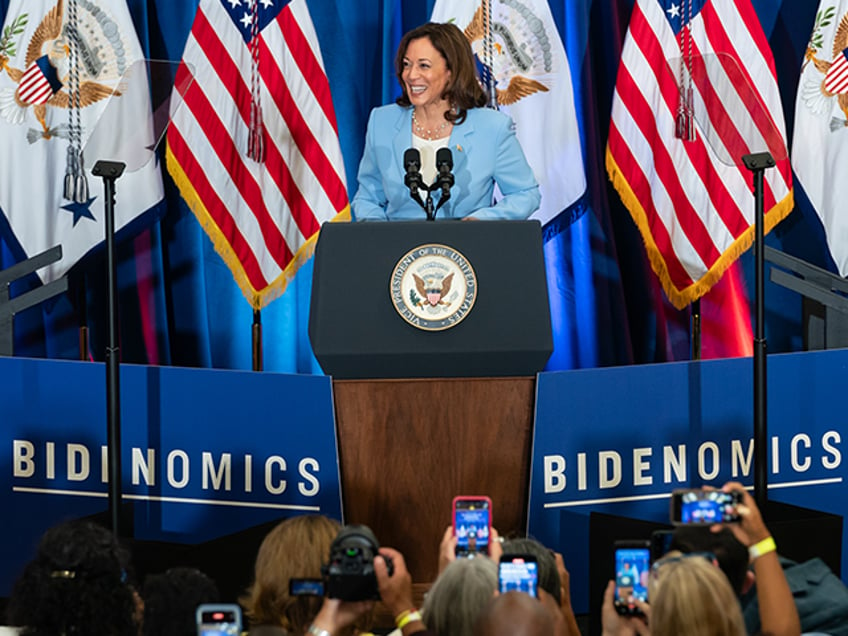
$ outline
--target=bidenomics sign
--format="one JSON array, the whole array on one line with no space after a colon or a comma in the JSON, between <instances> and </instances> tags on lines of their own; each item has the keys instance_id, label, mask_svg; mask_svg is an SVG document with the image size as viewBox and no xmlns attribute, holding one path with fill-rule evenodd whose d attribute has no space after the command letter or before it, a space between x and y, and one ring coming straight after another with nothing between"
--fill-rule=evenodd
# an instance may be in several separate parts
<instances>
[{"instance_id":1,"label":"bidenomics sign","mask_svg":"<svg viewBox=\"0 0 848 636\"><path fill-rule=\"evenodd\" d=\"M668 524L670 492L676 488L720 485L732 479L752 487L754 470L752 359L738 359L636 366L541 374L538 379L528 518L528 532L571 557L570 572L588 575L588 515L593 511ZM848 515L848 498L841 495L846 474L844 441L848 435L848 414L839 400L848 368L848 351L836 350L769 356L768 371L768 464L769 498L833 514Z\"/></svg>"},{"instance_id":2,"label":"bidenomics sign","mask_svg":"<svg viewBox=\"0 0 848 636\"><path fill-rule=\"evenodd\" d=\"M276 519L303 513L320 513L341 520L341 493L331 386L329 377L123 365L121 369L121 457L124 500L133 502L134 537L144 539L199 543ZM0 531L4 562L14 564L43 530L63 518L84 516L106 510L108 499L108 458L106 434L105 377L103 365L95 363L0 358L0 402L3 406L1 433L7 454L4 491L16 513Z\"/></svg>"}]
</instances>

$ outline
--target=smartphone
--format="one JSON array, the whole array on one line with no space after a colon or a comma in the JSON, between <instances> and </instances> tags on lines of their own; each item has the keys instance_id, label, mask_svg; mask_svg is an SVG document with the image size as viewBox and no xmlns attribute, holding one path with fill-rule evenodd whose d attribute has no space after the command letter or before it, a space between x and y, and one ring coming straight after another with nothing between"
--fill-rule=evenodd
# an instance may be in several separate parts
<instances>
[{"instance_id":1,"label":"smartphone","mask_svg":"<svg viewBox=\"0 0 848 636\"><path fill-rule=\"evenodd\" d=\"M536 557L529 554L505 554L500 557L498 572L499 588L500 593L505 593L511 591L517 591L526 593L537 599L538 595L538 566Z\"/></svg>"},{"instance_id":2,"label":"smartphone","mask_svg":"<svg viewBox=\"0 0 848 636\"><path fill-rule=\"evenodd\" d=\"M648 603L648 580L650 572L651 556L651 546L649 541L618 541L614 543L615 585L614 605L617 612L622 615L639 615L643 614L634 601L638 599Z\"/></svg>"},{"instance_id":3,"label":"smartphone","mask_svg":"<svg viewBox=\"0 0 848 636\"><path fill-rule=\"evenodd\" d=\"M241 608L235 604L202 604L196 609L197 636L240 636L242 629L242 619Z\"/></svg>"},{"instance_id":4,"label":"smartphone","mask_svg":"<svg viewBox=\"0 0 848 636\"><path fill-rule=\"evenodd\" d=\"M312 578L293 578L289 580L289 596L313 596L324 597L324 583L322 579Z\"/></svg>"},{"instance_id":5,"label":"smartphone","mask_svg":"<svg viewBox=\"0 0 848 636\"><path fill-rule=\"evenodd\" d=\"M491 533L491 501L489 497L481 496L458 496L453 499L453 530L457 540L456 557L473 557L479 554L489 554L489 548Z\"/></svg>"},{"instance_id":6,"label":"smartphone","mask_svg":"<svg viewBox=\"0 0 848 636\"><path fill-rule=\"evenodd\" d=\"M738 491L726 492L715 490L690 489L672 491L670 516L671 522L676 525L690 524L707 525L718 523L728 523L741 521L736 508L742 501L742 493Z\"/></svg>"}]
</instances>

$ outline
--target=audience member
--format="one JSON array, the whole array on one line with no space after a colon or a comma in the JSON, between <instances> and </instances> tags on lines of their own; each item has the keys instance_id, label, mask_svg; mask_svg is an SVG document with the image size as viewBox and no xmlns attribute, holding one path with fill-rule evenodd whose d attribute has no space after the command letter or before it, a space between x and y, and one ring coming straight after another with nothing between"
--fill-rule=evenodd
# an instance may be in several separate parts
<instances>
[{"instance_id":1,"label":"audience member","mask_svg":"<svg viewBox=\"0 0 848 636\"><path fill-rule=\"evenodd\" d=\"M775 550L775 544L752 497L739 483L729 482L721 489L725 492L737 491L742 493L742 501L736 508L740 518L738 522L712 525L709 530L718 537L714 544L716 552L710 555L710 561L703 558L703 554L691 554L692 558L666 558L659 561L653 570L649 588L650 605L637 600L637 605L644 614L644 618L618 616L613 605L615 582L610 581L605 592L602 619L605 635L628 636L634 634L649 634L658 635L678 633L697 634L745 634L744 623L736 594L747 575L740 574L739 567L729 568L726 576L719 568L722 562L727 566L741 551L721 533L728 530L743 547L753 564L754 574L759 583L757 590L761 627L758 633L774 636L799 636L801 628L797 610ZM716 573L732 596L732 602L727 601L725 590L720 589L714 578ZM704 565L710 568L710 574L705 574ZM655 575L660 571L664 573L662 577ZM737 612L741 627L737 626ZM735 591L731 581L738 587Z\"/></svg>"},{"instance_id":2,"label":"audience member","mask_svg":"<svg viewBox=\"0 0 848 636\"><path fill-rule=\"evenodd\" d=\"M821 559L815 558L800 564L778 556L778 560L792 594L799 617L802 633L822 632L836 636L848 636L848 588L832 572ZM765 627L761 624L755 570L749 569L750 554L745 545L739 541L728 526L715 529L693 526L682 526L674 531L669 549L679 550L684 553L706 551L712 552L740 600L748 634L757 634L770 629L767 617Z\"/></svg>"},{"instance_id":3,"label":"audience member","mask_svg":"<svg viewBox=\"0 0 848 636\"><path fill-rule=\"evenodd\" d=\"M570 636L581 636L571 604L570 593L570 576L566 568L561 554L552 551L534 539L528 538L514 538L505 541L502 545L503 553L533 554L537 559L540 590L550 595L553 602L560 610L565 626L565 632ZM546 601L543 594L540 595L542 602Z\"/></svg>"},{"instance_id":4,"label":"audience member","mask_svg":"<svg viewBox=\"0 0 848 636\"><path fill-rule=\"evenodd\" d=\"M763 519L754 499L740 483L730 482L721 489L726 492L741 491L743 499L737 510L741 518L741 522L710 526L710 530L716 537L708 549L716 554L719 563L737 594L750 587L755 580L759 582L754 591L749 591L747 627L749 633L761 633L773 636L793 636L801 633L801 623L791 590L776 551L776 545ZM821 629L817 618L809 622L808 630ZM728 530L739 544L735 545L727 533ZM749 574L746 565L750 561L753 572ZM688 534L690 541L696 535Z\"/></svg>"},{"instance_id":5,"label":"audience member","mask_svg":"<svg viewBox=\"0 0 848 636\"><path fill-rule=\"evenodd\" d=\"M420 613L412 604L412 579L401 553L391 548L381 547L378 555L374 560L374 568L381 600L395 618L396 625L403 636L435 636L435 632L426 629ZM373 605L372 601L347 602L331 598L325 598L320 611L308 629L308 633L314 636L337 636L360 617L370 611ZM393 574L389 575L385 558L393 561Z\"/></svg>"},{"instance_id":6,"label":"audience member","mask_svg":"<svg viewBox=\"0 0 848 636\"><path fill-rule=\"evenodd\" d=\"M715 556L720 568L727 577L736 594L740 596L749 589L753 581L753 573L749 571L748 567L750 559L748 549L738 540L727 526L722 526L719 530L714 532L709 526L685 525L675 529L669 544L669 552L678 551L682 553L703 552L711 553Z\"/></svg>"},{"instance_id":7,"label":"audience member","mask_svg":"<svg viewBox=\"0 0 848 636\"><path fill-rule=\"evenodd\" d=\"M715 563L699 555L688 556L674 553L681 556L669 556L657 562L649 580L649 623L651 636L677 636L683 634L690 636L746 636L744 621L735 595L727 579Z\"/></svg>"},{"instance_id":8,"label":"audience member","mask_svg":"<svg viewBox=\"0 0 848 636\"><path fill-rule=\"evenodd\" d=\"M199 605L206 603L217 603L219 599L218 589L214 581L205 574L197 569L185 567L174 567L163 573L146 576L143 588L144 611L143 636L196 636L196 610Z\"/></svg>"},{"instance_id":9,"label":"audience member","mask_svg":"<svg viewBox=\"0 0 848 636\"><path fill-rule=\"evenodd\" d=\"M738 603L728 581L717 565L700 554L688 556L678 552L672 552L655 564L649 578L649 593L650 605L637 599L636 604L642 614L635 616L618 615L614 605L615 582L610 580L605 591L602 609L603 636L677 636L681 634L688 636L745 636L744 623Z\"/></svg>"},{"instance_id":10,"label":"audience member","mask_svg":"<svg viewBox=\"0 0 848 636\"><path fill-rule=\"evenodd\" d=\"M497 565L490 558L478 557L457 559L448 565L435 581L428 593L423 606L424 622L428 628L441 636L471 636L475 621L497 591L498 581Z\"/></svg>"},{"instance_id":11,"label":"audience member","mask_svg":"<svg viewBox=\"0 0 848 636\"><path fill-rule=\"evenodd\" d=\"M255 563L255 580L241 601L250 624L249 636L303 635L321 607L322 599L317 596L292 596L289 592L289 581L294 578L321 578L321 567L328 559L331 544L341 527L337 522L326 517L317 515L302 515L285 520L269 532L260 546Z\"/></svg>"},{"instance_id":12,"label":"audience member","mask_svg":"<svg viewBox=\"0 0 848 636\"><path fill-rule=\"evenodd\" d=\"M28 636L55 636L63 634L107 634L111 636L138 636L142 617L141 600L131 583L130 554L121 547L109 531L89 521L68 521L50 529L42 536L35 558L26 567L14 586L8 608L11 624L21 627L21 634Z\"/></svg>"},{"instance_id":13,"label":"audience member","mask_svg":"<svg viewBox=\"0 0 848 636\"><path fill-rule=\"evenodd\" d=\"M457 559L456 552L457 544L457 540L453 530L453 526L447 526L440 544L439 553L438 571L440 575L448 565ZM496 529L492 526L491 531L491 537L489 545L489 557L493 562L498 563L500 557L503 552L502 547L502 541Z\"/></svg>"},{"instance_id":14,"label":"audience member","mask_svg":"<svg viewBox=\"0 0 848 636\"><path fill-rule=\"evenodd\" d=\"M554 617L538 600L525 593L512 591L498 596L490 601L474 625L474 636L549 636L555 633Z\"/></svg>"},{"instance_id":15,"label":"audience member","mask_svg":"<svg viewBox=\"0 0 848 636\"><path fill-rule=\"evenodd\" d=\"M561 585L560 576L555 559L554 553L536 540L529 538L512 538L504 541L502 547L504 554L530 554L536 558L538 573L538 586L549 593L557 603L561 602L563 592Z\"/></svg>"}]
</instances>

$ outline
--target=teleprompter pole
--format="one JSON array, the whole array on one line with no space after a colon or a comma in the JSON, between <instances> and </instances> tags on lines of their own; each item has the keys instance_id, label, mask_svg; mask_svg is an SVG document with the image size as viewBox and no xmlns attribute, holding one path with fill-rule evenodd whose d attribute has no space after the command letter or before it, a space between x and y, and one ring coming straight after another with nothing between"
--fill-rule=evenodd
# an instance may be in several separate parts
<instances>
[{"instance_id":1,"label":"teleprompter pole","mask_svg":"<svg viewBox=\"0 0 848 636\"><path fill-rule=\"evenodd\" d=\"M775 161L769 152L744 155L742 159L744 164L753 174L755 205L755 286L756 302L754 337L753 341L754 351L754 492L757 505L765 516L766 511L768 479L766 372L767 362L767 343L764 331L764 211L763 186L765 169L775 166Z\"/></svg>"},{"instance_id":2,"label":"teleprompter pole","mask_svg":"<svg viewBox=\"0 0 848 636\"><path fill-rule=\"evenodd\" d=\"M108 339L105 357L106 368L107 439L108 489L109 515L113 534L117 537L122 536L120 513L122 500L121 437L119 366L120 360L119 338L115 246L114 236L115 232L115 182L122 174L125 168L125 163L111 161L97 161L92 170L93 175L103 177L104 189L105 241L106 245L108 300Z\"/></svg>"}]
</instances>

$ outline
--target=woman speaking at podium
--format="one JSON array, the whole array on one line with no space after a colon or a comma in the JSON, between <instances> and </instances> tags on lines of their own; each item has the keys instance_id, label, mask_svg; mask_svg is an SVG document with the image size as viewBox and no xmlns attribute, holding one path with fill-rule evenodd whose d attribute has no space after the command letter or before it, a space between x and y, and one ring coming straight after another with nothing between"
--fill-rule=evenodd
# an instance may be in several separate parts
<instances>
[{"instance_id":1,"label":"woman speaking at podium","mask_svg":"<svg viewBox=\"0 0 848 636\"><path fill-rule=\"evenodd\" d=\"M402 92L396 103L372 109L368 124L364 151L358 174L358 191L351 202L356 220L425 220L423 205L430 185L435 184L435 199L440 203L437 218L526 219L538 208L540 200L539 188L514 131L514 124L508 115L485 107L487 97L478 80L471 47L463 33L453 24L427 23L405 34L399 46L395 64ZM493 202L496 183L500 192L499 201ZM417 190L420 203L410 193Z\"/></svg>"}]
</instances>

